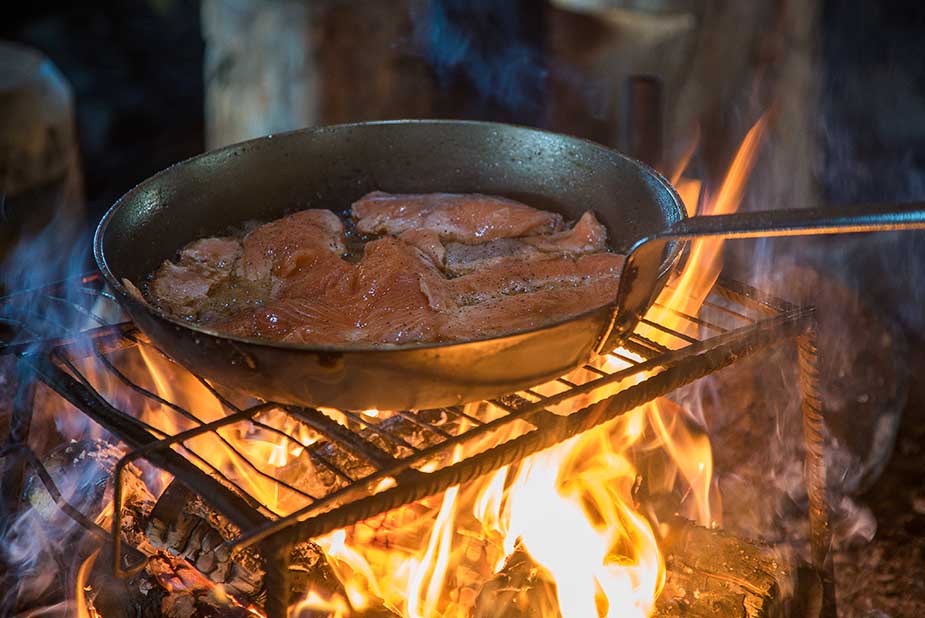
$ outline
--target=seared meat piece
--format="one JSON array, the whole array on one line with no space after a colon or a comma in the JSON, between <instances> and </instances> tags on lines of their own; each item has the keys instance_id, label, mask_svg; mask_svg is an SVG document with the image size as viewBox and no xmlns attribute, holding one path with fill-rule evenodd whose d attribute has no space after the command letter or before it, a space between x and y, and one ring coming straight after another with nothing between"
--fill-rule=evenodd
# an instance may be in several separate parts
<instances>
[{"instance_id":1,"label":"seared meat piece","mask_svg":"<svg viewBox=\"0 0 925 618\"><path fill-rule=\"evenodd\" d=\"M339 255L346 253L343 222L330 210L309 209L301 211L258 227L245 237L243 242L244 252L240 272L243 277L252 281L268 279L271 275L277 277L288 277L312 260L315 253L324 252Z\"/></svg>"},{"instance_id":2,"label":"seared meat piece","mask_svg":"<svg viewBox=\"0 0 925 618\"><path fill-rule=\"evenodd\" d=\"M390 344L433 340L436 334L437 313L430 307L422 289L422 280L441 281L442 275L424 254L414 247L398 239L384 238L365 245L363 258L355 265L335 257L320 259L302 274L284 281L279 297L263 306L241 312L217 327L233 334L299 343L324 344L355 342Z\"/></svg>"},{"instance_id":3,"label":"seared meat piece","mask_svg":"<svg viewBox=\"0 0 925 618\"><path fill-rule=\"evenodd\" d=\"M353 279L355 271L352 265L330 252L323 251L304 256L300 269L287 278L277 279L275 289L264 296L263 303L239 306L231 316L220 320L214 327L234 335L283 341L295 328L306 327L305 338L311 336L310 342L318 344L344 342L345 333L352 327L352 317L339 302L353 290Z\"/></svg>"},{"instance_id":4,"label":"seared meat piece","mask_svg":"<svg viewBox=\"0 0 925 618\"><path fill-rule=\"evenodd\" d=\"M181 252L177 262L165 261L155 273L148 288L160 307L180 317L196 318L212 300L209 295L224 284L231 276L233 269L242 255L242 247L239 240L231 238L207 238L195 241L184 248Z\"/></svg>"},{"instance_id":5,"label":"seared meat piece","mask_svg":"<svg viewBox=\"0 0 925 618\"><path fill-rule=\"evenodd\" d=\"M400 240L387 237L367 243L362 260L357 264L356 295L351 299L345 299L344 305L352 300L357 317L356 326L363 332L365 341L396 344L434 339L437 315L430 307L422 288L427 285L433 285L443 281L444 277L425 255L415 248Z\"/></svg>"},{"instance_id":6,"label":"seared meat piece","mask_svg":"<svg viewBox=\"0 0 925 618\"><path fill-rule=\"evenodd\" d=\"M442 340L467 340L491 337L531 329L579 315L610 302L615 298L619 279L615 277L599 277L585 284L567 288L546 289L533 292L498 297L482 303L458 307L444 312L443 327L439 334Z\"/></svg>"},{"instance_id":7,"label":"seared meat piece","mask_svg":"<svg viewBox=\"0 0 925 618\"><path fill-rule=\"evenodd\" d=\"M352 205L359 232L389 234L364 244L362 257L355 263L347 262L343 223L330 211L306 210L258 227L239 241L227 238L204 239L187 245L176 263L164 262L147 289L161 307L229 334L278 341L318 345L354 343L387 345L480 338L532 328L591 310L614 300L624 256L605 252L606 230L589 211L570 229L563 231L561 217L501 198L456 194L394 195L373 192Z\"/></svg>"},{"instance_id":8,"label":"seared meat piece","mask_svg":"<svg viewBox=\"0 0 925 618\"><path fill-rule=\"evenodd\" d=\"M477 194L451 194L445 193L402 195L374 192L365 196L352 205L352 215L357 221L357 230L364 234L390 234L396 236L410 230L427 230L436 232L443 241L455 241L470 244L481 243L501 238L511 238L556 231L561 227L562 219L557 214L535 209L512 200Z\"/></svg>"},{"instance_id":9,"label":"seared meat piece","mask_svg":"<svg viewBox=\"0 0 925 618\"><path fill-rule=\"evenodd\" d=\"M470 274L445 281L433 295L440 294L439 298L432 298L431 302L441 307L464 306L488 302L515 295L553 289L576 289L602 279L615 281L619 278L625 258L619 254L599 253L574 258L567 256L545 256L530 260L508 260L489 268L483 268Z\"/></svg>"},{"instance_id":10,"label":"seared meat piece","mask_svg":"<svg viewBox=\"0 0 925 618\"><path fill-rule=\"evenodd\" d=\"M516 239L500 239L481 244L473 245L458 243L447 243L443 269L452 276L462 275L488 268L492 268L508 261L520 261L546 257L548 253L572 255L606 252L606 229L589 210L580 219L571 229L549 234L545 234Z\"/></svg>"},{"instance_id":11,"label":"seared meat piece","mask_svg":"<svg viewBox=\"0 0 925 618\"><path fill-rule=\"evenodd\" d=\"M592 212L586 211L572 229L547 235L532 236L524 239L526 243L544 252L551 253L565 253L574 254L593 253L606 251L607 230L596 218Z\"/></svg>"},{"instance_id":12,"label":"seared meat piece","mask_svg":"<svg viewBox=\"0 0 925 618\"><path fill-rule=\"evenodd\" d=\"M247 308L238 312L232 318L212 324L215 329L232 335L276 341L287 341L322 345L329 344L341 344L349 340L348 335L352 325L341 307L334 306L323 299L314 299L293 297L270 300L266 305ZM298 336L292 335L297 329L302 333Z\"/></svg>"},{"instance_id":13,"label":"seared meat piece","mask_svg":"<svg viewBox=\"0 0 925 618\"><path fill-rule=\"evenodd\" d=\"M465 275L486 268L490 268L509 259L521 260L543 255L541 251L527 243L522 239L499 239L482 244L470 245L455 242L447 243L445 250L444 269L451 276Z\"/></svg>"},{"instance_id":14,"label":"seared meat piece","mask_svg":"<svg viewBox=\"0 0 925 618\"><path fill-rule=\"evenodd\" d=\"M225 271L233 267L237 259L241 256L242 250L240 241L234 238L207 238L195 241L186 246L180 253L180 261L199 264L211 269Z\"/></svg>"},{"instance_id":15,"label":"seared meat piece","mask_svg":"<svg viewBox=\"0 0 925 618\"><path fill-rule=\"evenodd\" d=\"M400 239L416 247L429 257L436 266L443 268L445 264L446 256L446 249L437 233L430 230L422 229L411 229L399 235Z\"/></svg>"}]
</instances>

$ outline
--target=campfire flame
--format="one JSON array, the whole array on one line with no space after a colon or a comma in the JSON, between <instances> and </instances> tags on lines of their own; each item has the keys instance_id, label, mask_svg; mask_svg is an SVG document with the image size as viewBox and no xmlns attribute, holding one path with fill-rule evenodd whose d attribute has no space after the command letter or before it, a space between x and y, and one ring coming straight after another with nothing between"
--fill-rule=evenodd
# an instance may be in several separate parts
<instances>
[{"instance_id":1,"label":"campfire flame","mask_svg":"<svg viewBox=\"0 0 925 618\"><path fill-rule=\"evenodd\" d=\"M678 493L678 511L704 526L717 526L721 520L709 439L701 423L675 403L662 399L645 405L588 432L475 481L316 539L327 555L341 588L312 589L289 613L293 616L322 614L338 618L383 611L408 618L481 618L514 611L521 602L543 618L647 617L651 614L665 581L665 560L660 550L660 515L640 504L639 483L644 478L649 495ZM265 469L285 470L319 437L296 425L281 427L289 437L263 430L254 423L246 433L232 427L192 439L189 446L276 514L292 512L299 503L273 479L259 475L231 451L231 444L250 459L266 461ZM695 241L685 267L648 318L681 332L691 324L677 314L695 315L721 271L721 240ZM142 345L138 347L137 369L130 377L168 400L194 411L204 421L221 420L228 412L203 384ZM763 117L748 133L719 192L701 198L701 183L678 176L676 181L689 210L713 215L737 209L768 120ZM163 412L161 406L148 406L138 416L167 435L195 426ZM155 495L170 483L169 475L162 474L148 483ZM390 417L387 411L365 410L356 414L377 421ZM80 570L77 599L82 599L89 567ZM601 360L615 370L627 365L613 355ZM643 334L659 343L664 334L653 328ZM83 603L81 618L96 616ZM454 462L469 455L456 448ZM388 477L380 483L382 489L396 482ZM525 586L523 590L509 588L516 580Z\"/></svg>"},{"instance_id":2,"label":"campfire flame","mask_svg":"<svg viewBox=\"0 0 925 618\"><path fill-rule=\"evenodd\" d=\"M362 524L330 534L318 541L329 555L336 556L352 609L359 612L370 605L370 594L397 613L412 618L458 618L483 615L475 597L486 579L499 576L515 551L525 552L552 589L554 603L540 605L542 618L585 618L650 615L665 580L664 559L658 548L657 523L640 514L632 492L641 472L634 458L643 452L661 451L670 464L649 478L650 491L668 491L677 485L687 488L680 500L682 514L709 528L721 523L721 510L713 476L713 462L709 439L701 425L676 404L662 398L562 444L463 487L452 487L425 511L387 514L374 524ZM722 270L722 240L694 241L686 267L647 318L681 332L691 324L676 312L695 316ZM690 214L724 214L737 210L768 122L763 116L746 136L718 193L701 198L701 182L681 177L676 181ZM293 614L303 609L321 609L315 592ZM665 338L662 332L650 328L644 335L660 343ZM627 366L613 356L604 361L616 370ZM495 607L495 613L509 612L509 608Z\"/></svg>"}]
</instances>

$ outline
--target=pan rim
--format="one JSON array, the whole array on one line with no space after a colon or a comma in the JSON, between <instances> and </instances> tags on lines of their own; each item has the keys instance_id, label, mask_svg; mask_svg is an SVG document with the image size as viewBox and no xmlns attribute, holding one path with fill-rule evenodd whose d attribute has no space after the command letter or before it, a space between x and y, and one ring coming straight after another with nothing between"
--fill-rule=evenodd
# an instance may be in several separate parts
<instances>
[{"instance_id":1,"label":"pan rim","mask_svg":"<svg viewBox=\"0 0 925 618\"><path fill-rule=\"evenodd\" d=\"M364 353L384 353L406 351L446 350L471 343L503 342L507 340L552 330L564 324L588 317L604 309L614 310L615 299L610 303L589 309L579 314L535 327L482 338L436 342L422 342L403 344L374 344L313 345L273 341L259 338L231 335L170 315L147 301L138 300L115 275L111 270L103 248L103 241L110 222L121 208L146 187L177 168L208 157L216 157L248 145L264 144L280 137L319 134L324 132L371 126L419 124L424 125L468 125L509 129L514 128L561 139L566 138L578 144L589 146L610 156L616 156L637 166L661 186L671 198L681 219L687 218L687 212L676 189L662 174L647 164L592 140L525 125L474 120L426 119L395 119L337 124L303 128L262 136L213 149L177 162L138 183L117 199L101 218L93 236L93 252L96 263L108 286L124 300L173 325L209 337L247 345L281 349L289 351L321 354ZM679 260L686 241L671 244L659 270L658 279L662 280Z\"/></svg>"}]
</instances>

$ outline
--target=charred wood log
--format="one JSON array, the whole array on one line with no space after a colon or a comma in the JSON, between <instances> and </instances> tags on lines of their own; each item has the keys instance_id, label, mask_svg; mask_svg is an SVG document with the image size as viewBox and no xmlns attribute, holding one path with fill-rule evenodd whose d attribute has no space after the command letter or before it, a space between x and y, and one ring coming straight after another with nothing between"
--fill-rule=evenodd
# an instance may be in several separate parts
<instances>
[{"instance_id":1,"label":"charred wood log","mask_svg":"<svg viewBox=\"0 0 925 618\"><path fill-rule=\"evenodd\" d=\"M472 618L493 618L500 615L506 618L559 618L561 614L558 607L556 592L556 584L544 569L535 563L522 547L517 547L513 553L507 557L504 565L497 575L483 585L472 611Z\"/></svg>"},{"instance_id":2,"label":"charred wood log","mask_svg":"<svg viewBox=\"0 0 925 618\"><path fill-rule=\"evenodd\" d=\"M264 558L251 548L232 554L224 543L238 533L231 523L178 483L172 483L156 502L146 486L138 469L129 465L122 479L124 499L121 512L121 533L126 544L140 551L142 556L130 549L131 562L146 558L145 569L129 581L130 598L141 616L173 616L185 618L246 615L243 608L262 605ZM43 474L35 473L29 478L24 493L35 517L23 521L23 525L39 525L61 540L48 545L54 547L68 546L77 541L92 541L72 556L48 556L47 562L72 571L106 536L96 524L108 519L105 511L112 503L112 482L115 465L124 453L121 448L101 440L83 440L69 443L53 451L41 461ZM311 542L295 546L290 556L293 600L301 597L308 589L337 591L338 584L320 549ZM111 582L110 560L98 561L96 581L106 582L99 604L103 616L113 616L102 608L118 604L125 593ZM67 590L49 590L50 598Z\"/></svg>"},{"instance_id":3,"label":"charred wood log","mask_svg":"<svg viewBox=\"0 0 925 618\"><path fill-rule=\"evenodd\" d=\"M226 592L245 604L262 605L265 599L264 581L265 559L256 549L247 547L233 554L225 543L240 534L237 527L213 509L201 498L193 494L180 483L174 482L164 492L149 516L144 534L153 548L166 555L183 560L194 566L212 585L222 585ZM306 542L296 545L290 552L290 578L292 601L297 600L309 590L335 590L339 584L321 549L315 543Z\"/></svg>"},{"instance_id":4,"label":"charred wood log","mask_svg":"<svg viewBox=\"0 0 925 618\"><path fill-rule=\"evenodd\" d=\"M741 539L719 530L700 527L677 517L668 524L668 534L663 538L662 549L666 556L666 584L657 602L655 616L660 618L689 617L763 618L781 616L793 591L795 571L791 555L785 550L758 542Z\"/></svg>"},{"instance_id":5,"label":"charred wood log","mask_svg":"<svg viewBox=\"0 0 925 618\"><path fill-rule=\"evenodd\" d=\"M146 569L126 580L113 578L108 566L109 560L100 560L103 564L95 569L93 578L94 584L88 594L88 605L92 604L100 616L107 618L235 618L252 617L257 615L236 601L184 560L159 552L149 558Z\"/></svg>"},{"instance_id":6,"label":"charred wood log","mask_svg":"<svg viewBox=\"0 0 925 618\"><path fill-rule=\"evenodd\" d=\"M782 614L793 587L794 569L790 555L774 547L728 535L718 530L702 528L677 517L668 524L668 533L663 540L662 549L666 557L666 584L657 600L653 616L660 618L775 618ZM491 618L502 615L506 618L528 618L557 615L555 584L524 550L519 548L507 560L501 571L485 584L475 603L472 618Z\"/></svg>"}]
</instances>

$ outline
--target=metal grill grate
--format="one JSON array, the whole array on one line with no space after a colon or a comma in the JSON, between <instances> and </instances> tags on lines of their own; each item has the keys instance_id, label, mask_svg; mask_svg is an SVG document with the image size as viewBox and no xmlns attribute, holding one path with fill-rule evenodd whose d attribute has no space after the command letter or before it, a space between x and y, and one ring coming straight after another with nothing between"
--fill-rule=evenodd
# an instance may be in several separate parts
<instances>
[{"instance_id":1,"label":"metal grill grate","mask_svg":"<svg viewBox=\"0 0 925 618\"><path fill-rule=\"evenodd\" d=\"M733 362L737 358L803 332L813 313L729 281L716 286L695 317L657 304L624 347L552 382L490 401L435 410L386 412L302 408L249 400L207 382L169 361L124 317L95 274L39 290L24 291L4 299L1 321L14 326L21 335L4 346L4 352L17 352L40 379L127 444L130 450L118 467L119 476L129 462L143 459L168 472L204 498L242 530L234 545L238 548L271 538L289 546L298 539L319 535L446 489L562 441ZM121 482L117 484L115 512L119 517L123 495ZM69 335L76 323L87 329L77 336Z\"/></svg>"}]
</instances>

